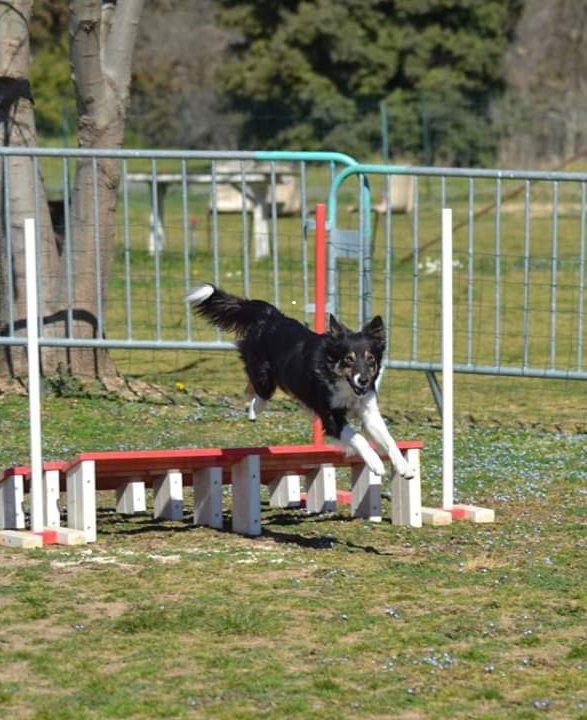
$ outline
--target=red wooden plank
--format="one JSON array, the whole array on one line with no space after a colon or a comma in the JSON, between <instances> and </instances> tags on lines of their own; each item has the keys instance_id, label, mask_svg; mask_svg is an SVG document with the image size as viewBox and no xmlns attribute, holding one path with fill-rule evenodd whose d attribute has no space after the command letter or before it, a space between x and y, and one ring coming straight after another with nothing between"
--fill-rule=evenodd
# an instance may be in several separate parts
<instances>
[{"instance_id":1,"label":"red wooden plank","mask_svg":"<svg viewBox=\"0 0 587 720\"><path fill-rule=\"evenodd\" d=\"M0 480L1 482L15 475L23 475L28 478L30 475L30 466L26 466L13 466L5 469ZM50 470L57 470L61 471L65 466L65 462L60 461L43 462L43 471Z\"/></svg>"},{"instance_id":2,"label":"red wooden plank","mask_svg":"<svg viewBox=\"0 0 587 720\"><path fill-rule=\"evenodd\" d=\"M16 475L23 475L25 493L28 492L30 483L31 470L30 466L13 466L5 470L0 478L0 484L7 479ZM43 463L43 471L52 470L58 470L62 472L65 466L65 462L61 461L52 461Z\"/></svg>"},{"instance_id":3,"label":"red wooden plank","mask_svg":"<svg viewBox=\"0 0 587 720\"><path fill-rule=\"evenodd\" d=\"M358 455L348 455L345 449L337 445L308 444L304 445L284 445L237 448L189 448L177 449L82 452L68 462L50 462L44 464L44 469L59 469L64 474L85 461L95 461L97 490L114 489L129 479L141 479L150 484L170 469L183 471L185 484L191 483L191 472L204 467L215 466L224 468L224 482L230 482L230 467L248 455L257 455L261 458L262 482L267 484L285 472L304 474L311 468L327 463L338 465L350 465L363 462ZM2 479L17 474L30 475L30 469L26 466L16 466L5 471ZM419 440L398 441L399 449L423 448L423 442Z\"/></svg>"}]
</instances>

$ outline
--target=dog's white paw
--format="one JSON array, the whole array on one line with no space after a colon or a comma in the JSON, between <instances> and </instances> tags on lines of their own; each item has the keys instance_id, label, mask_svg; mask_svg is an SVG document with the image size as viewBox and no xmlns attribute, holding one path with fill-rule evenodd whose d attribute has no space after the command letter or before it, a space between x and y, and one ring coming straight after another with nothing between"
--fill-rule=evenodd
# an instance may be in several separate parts
<instances>
[{"instance_id":1,"label":"dog's white paw","mask_svg":"<svg viewBox=\"0 0 587 720\"><path fill-rule=\"evenodd\" d=\"M374 452L366 458L366 463L371 471L376 475L381 476L385 476L386 472L384 464L380 457Z\"/></svg>"},{"instance_id":2,"label":"dog's white paw","mask_svg":"<svg viewBox=\"0 0 587 720\"><path fill-rule=\"evenodd\" d=\"M415 470L412 468L404 461L403 463L399 464L395 467L396 472L404 479L407 480L413 479L415 476Z\"/></svg>"}]
</instances>

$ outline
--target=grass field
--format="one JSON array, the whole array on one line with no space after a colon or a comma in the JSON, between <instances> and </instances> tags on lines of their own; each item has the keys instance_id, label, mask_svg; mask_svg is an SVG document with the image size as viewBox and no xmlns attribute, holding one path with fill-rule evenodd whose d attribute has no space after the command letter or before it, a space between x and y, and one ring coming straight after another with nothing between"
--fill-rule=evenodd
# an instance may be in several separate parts
<instances>
[{"instance_id":1,"label":"grass field","mask_svg":"<svg viewBox=\"0 0 587 720\"><path fill-rule=\"evenodd\" d=\"M0 716L20 720L149 720L153 718L284 719L396 718L400 720L587 720L586 543L587 456L586 383L462 375L456 377L456 500L495 507L497 523L411 530L391 526L389 500L380 525L351 519L346 508L325 516L270 510L263 495L263 533L255 540L230 534L230 500L227 494L224 532L191 526L188 495L183 522L154 522L149 513L130 518L116 515L112 494L99 494L98 542L90 547L16 551L0 548ZM242 404L243 375L234 353L113 350L122 378L108 389L63 377L47 382L43 402L44 458L63 459L90 450L250 445L307 442L310 438L309 419L292 403L281 396L255 424L245 422ZM455 235L456 254L462 266L455 278L457 360L468 361L468 326L473 328L472 360L508 363L523 363L525 331L530 365L572 369L586 365L585 347L579 352L579 218L576 187L560 189L556 263L553 259L550 187L537 185L532 190L531 252L524 266L524 208L513 204L501 215L501 258L496 262L495 214L476 219L472 316L467 312L467 231ZM160 292L160 334L165 340L185 336L184 276L192 283L211 279L216 264L223 287L242 292L244 270L238 217L223 217L218 254L211 252L206 194L191 196L189 211L200 218L197 240L184 266L183 223L179 193L167 196L167 244L156 279L154 261L146 252L149 194L135 190L130 209L132 281L127 284L123 244L117 248L106 311L108 338L127 337L126 299L130 292L134 338L155 337L154 297ZM396 218L390 315L391 357L429 359L439 352L439 278L401 260L413 250L413 217ZM423 438L423 496L428 505L441 502L441 444L439 420L423 372L386 372L380 403L396 438ZM298 317L304 317L301 259L303 247L299 218L280 218L280 287L282 306ZM0 397L0 468L28 461L27 400L14 388ZM433 243L420 262L438 259L438 186L422 180L418 238ZM340 300L343 319L354 326L357 318L357 265L351 260L340 269ZM386 256L381 221L375 241L374 311L385 311ZM250 264L251 294L272 299L275 278L271 260ZM457 221L466 217L467 186L461 180L447 186ZM347 190L341 197L341 227L357 222L348 209L355 197ZM478 183L477 207L492 202L494 187ZM311 201L323 200L324 180L313 174ZM191 329L196 339L213 338L211 330L198 323ZM526 289L533 303L526 317L522 300ZM552 356L553 316L557 345Z\"/></svg>"},{"instance_id":2,"label":"grass field","mask_svg":"<svg viewBox=\"0 0 587 720\"><path fill-rule=\"evenodd\" d=\"M350 519L346 508L333 515L307 516L301 511L270 511L264 499L262 536L251 540L231 534L228 496L224 532L192 527L188 509L182 522L154 522L147 513L129 519L116 514L110 493L99 496L99 540L94 546L73 549L50 547L34 551L0 550L0 716L26 720L140 718L393 718L415 720L434 718L492 719L587 718L587 672L585 526L587 451L585 435L526 428L459 425L456 438L456 498L496 508L496 525L478 526L459 523L447 528L403 529L390 525L388 500L381 525ZM45 457L66 457L82 449L148 448L305 441L308 435L308 419L288 401L278 401L253 425L244 421L240 398L168 388L165 402L130 403L99 397L46 395L43 405ZM423 437L423 494L428 503L440 499L440 437L435 423L403 418L391 422L397 438ZM27 448L26 399L13 396L2 398L0 462L3 466L22 457L14 448Z\"/></svg>"}]
</instances>

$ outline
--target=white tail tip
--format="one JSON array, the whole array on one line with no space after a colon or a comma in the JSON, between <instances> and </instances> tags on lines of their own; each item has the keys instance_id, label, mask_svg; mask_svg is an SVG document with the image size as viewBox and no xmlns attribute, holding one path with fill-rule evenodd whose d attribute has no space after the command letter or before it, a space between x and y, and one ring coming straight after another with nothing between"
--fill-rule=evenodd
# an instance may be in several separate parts
<instances>
[{"instance_id":1,"label":"white tail tip","mask_svg":"<svg viewBox=\"0 0 587 720\"><path fill-rule=\"evenodd\" d=\"M203 284L189 290L185 297L186 302L191 304L198 305L205 301L214 293L215 289L211 284Z\"/></svg>"}]
</instances>

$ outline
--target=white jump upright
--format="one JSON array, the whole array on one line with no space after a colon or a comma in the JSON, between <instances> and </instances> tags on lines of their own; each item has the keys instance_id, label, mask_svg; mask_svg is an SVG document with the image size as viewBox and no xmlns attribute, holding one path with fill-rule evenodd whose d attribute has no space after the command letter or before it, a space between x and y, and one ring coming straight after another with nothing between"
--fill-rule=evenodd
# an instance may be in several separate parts
<instances>
[{"instance_id":1,"label":"white jump upright","mask_svg":"<svg viewBox=\"0 0 587 720\"><path fill-rule=\"evenodd\" d=\"M27 350L28 356L29 394L30 451L31 469L30 502L31 519L30 523L32 532L42 532L44 525L43 496L43 476L41 424L40 377L39 342L38 335L38 301L36 245L36 236L35 219L27 218L24 222L26 288L27 312Z\"/></svg>"},{"instance_id":2,"label":"white jump upright","mask_svg":"<svg viewBox=\"0 0 587 720\"><path fill-rule=\"evenodd\" d=\"M453 378L454 374L453 335L453 290L452 209L443 207L441 222L441 327L442 395L442 508L430 507L422 507L422 520L424 524L436 526L448 525L452 523L452 511L454 500L454 407Z\"/></svg>"},{"instance_id":3,"label":"white jump upright","mask_svg":"<svg viewBox=\"0 0 587 720\"><path fill-rule=\"evenodd\" d=\"M30 493L30 533L23 533L25 522L23 506L24 496L24 477L18 473L6 479L2 484L0 499L1 512L0 525L0 544L17 547L35 547L43 545L44 515L43 488L43 471L41 429L40 374L38 326L38 304L35 220L27 217L24 221L24 237L27 335L30 453L31 470ZM15 528L18 532L9 528Z\"/></svg>"},{"instance_id":4,"label":"white jump upright","mask_svg":"<svg viewBox=\"0 0 587 720\"><path fill-rule=\"evenodd\" d=\"M442 360L442 441L443 445L442 462L442 508L422 508L423 521L427 524L442 525L450 524L453 518L468 520L478 523L494 522L495 515L492 509L454 503L454 331L453 322L454 318L453 297L453 225L452 208L443 208L442 213L441 302Z\"/></svg>"},{"instance_id":5,"label":"white jump upright","mask_svg":"<svg viewBox=\"0 0 587 720\"><path fill-rule=\"evenodd\" d=\"M451 510L454 503L454 395L453 390L454 364L453 299L453 233L452 208L442 208L442 301L441 305L442 319L442 436L443 444L442 467L442 509Z\"/></svg>"}]
</instances>

